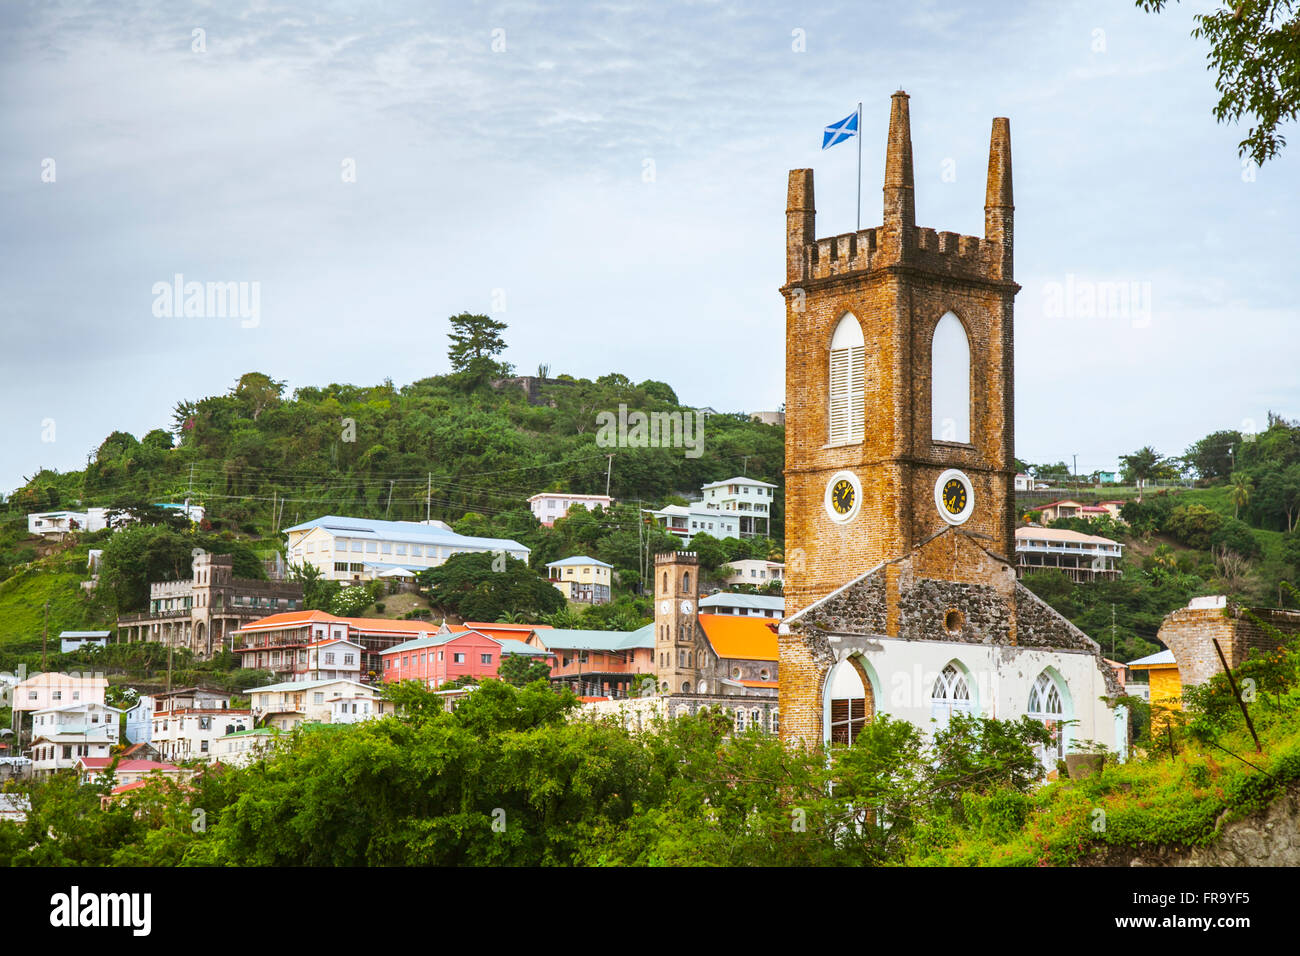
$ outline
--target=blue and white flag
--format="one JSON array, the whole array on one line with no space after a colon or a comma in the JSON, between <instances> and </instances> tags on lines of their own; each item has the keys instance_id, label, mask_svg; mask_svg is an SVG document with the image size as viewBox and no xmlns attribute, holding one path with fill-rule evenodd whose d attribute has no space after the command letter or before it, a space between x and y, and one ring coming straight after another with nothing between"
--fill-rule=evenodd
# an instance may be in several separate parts
<instances>
[{"instance_id":1,"label":"blue and white flag","mask_svg":"<svg viewBox=\"0 0 1300 956\"><path fill-rule=\"evenodd\" d=\"M845 118L824 128L822 149L826 149L841 142L845 141L858 134L858 113L856 111Z\"/></svg>"}]
</instances>

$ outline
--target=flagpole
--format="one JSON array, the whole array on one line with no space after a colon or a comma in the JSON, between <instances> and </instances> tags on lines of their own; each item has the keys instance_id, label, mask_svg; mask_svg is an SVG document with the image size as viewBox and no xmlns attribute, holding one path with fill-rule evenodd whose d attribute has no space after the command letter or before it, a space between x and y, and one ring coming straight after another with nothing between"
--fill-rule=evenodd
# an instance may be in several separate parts
<instances>
[{"instance_id":1,"label":"flagpole","mask_svg":"<svg viewBox=\"0 0 1300 956\"><path fill-rule=\"evenodd\" d=\"M858 172L857 195L857 222L856 231L861 231L861 168L862 146L862 103L859 102L858 107L857 128L858 150Z\"/></svg>"}]
</instances>

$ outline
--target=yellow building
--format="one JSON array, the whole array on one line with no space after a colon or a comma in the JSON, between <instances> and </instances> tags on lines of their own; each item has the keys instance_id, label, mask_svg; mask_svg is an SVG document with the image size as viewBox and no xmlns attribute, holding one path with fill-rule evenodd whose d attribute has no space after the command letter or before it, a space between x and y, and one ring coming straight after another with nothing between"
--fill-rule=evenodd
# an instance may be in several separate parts
<instances>
[{"instance_id":1,"label":"yellow building","mask_svg":"<svg viewBox=\"0 0 1300 956\"><path fill-rule=\"evenodd\" d=\"M611 597L611 576L612 566L591 557L581 555L567 558L547 564L549 581L563 593L568 600L596 604L610 603Z\"/></svg>"},{"instance_id":2,"label":"yellow building","mask_svg":"<svg viewBox=\"0 0 1300 956\"><path fill-rule=\"evenodd\" d=\"M1154 654L1128 663L1127 667L1132 671L1146 671L1148 675L1153 726L1162 722L1161 717L1161 707L1165 711L1181 711L1182 685L1179 669L1171 651L1167 649Z\"/></svg>"}]
</instances>

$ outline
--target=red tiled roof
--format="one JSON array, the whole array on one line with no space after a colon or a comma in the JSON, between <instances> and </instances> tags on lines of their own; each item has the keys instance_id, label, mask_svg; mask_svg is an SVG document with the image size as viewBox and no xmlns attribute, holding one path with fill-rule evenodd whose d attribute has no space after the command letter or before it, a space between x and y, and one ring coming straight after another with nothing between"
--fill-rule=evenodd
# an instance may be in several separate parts
<instances>
[{"instance_id":1,"label":"red tiled roof","mask_svg":"<svg viewBox=\"0 0 1300 956\"><path fill-rule=\"evenodd\" d=\"M777 688L779 685L777 681L747 680L742 680L737 682L747 687L764 688Z\"/></svg>"}]
</instances>

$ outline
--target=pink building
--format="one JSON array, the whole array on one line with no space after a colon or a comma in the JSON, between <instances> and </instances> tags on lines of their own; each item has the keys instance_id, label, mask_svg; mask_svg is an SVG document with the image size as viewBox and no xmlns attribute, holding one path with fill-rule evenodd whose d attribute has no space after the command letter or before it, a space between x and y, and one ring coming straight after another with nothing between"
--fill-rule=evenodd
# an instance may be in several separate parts
<instances>
[{"instance_id":1,"label":"pink building","mask_svg":"<svg viewBox=\"0 0 1300 956\"><path fill-rule=\"evenodd\" d=\"M383 668L380 675L385 684L406 680L418 680L432 688L436 688L449 681L464 677L479 679L496 677L502 655L510 653L522 653L554 663L552 654L510 639L497 639L463 626L443 627L436 632L382 651Z\"/></svg>"}]
</instances>

